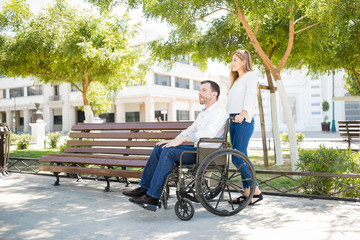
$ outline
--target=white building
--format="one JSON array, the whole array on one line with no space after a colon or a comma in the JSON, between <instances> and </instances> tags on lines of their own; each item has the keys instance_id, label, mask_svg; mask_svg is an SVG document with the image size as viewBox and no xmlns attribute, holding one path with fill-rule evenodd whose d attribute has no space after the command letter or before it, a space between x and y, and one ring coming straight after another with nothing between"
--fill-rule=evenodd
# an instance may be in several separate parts
<instances>
[{"instance_id":1,"label":"white building","mask_svg":"<svg viewBox=\"0 0 360 240\"><path fill-rule=\"evenodd\" d=\"M154 67L153 71L148 73L146 77L146 84L132 87L127 87L119 92L111 111L100 116L106 122L114 122L155 121L158 116L164 121L194 120L203 107L198 103L198 91L201 81L208 79L214 80L222 86L221 91L220 102L225 106L227 88L226 85L227 78L219 75L213 75L208 72L203 72L195 65L186 60L182 60L184 61L175 63L173 69L167 72L158 67ZM28 124L36 121L35 116L35 103L40 103L40 109L43 113L43 120L47 123L46 128L46 132L53 131L58 131L69 132L73 125L84 120L84 113L77 108L82 104L82 98L80 93L74 90L70 84L62 84L54 86L39 83L33 79L11 78L6 78L2 77L0 81L0 122L6 122L11 124L13 129L20 133L29 133L31 130Z\"/></svg>"},{"instance_id":2,"label":"white building","mask_svg":"<svg viewBox=\"0 0 360 240\"><path fill-rule=\"evenodd\" d=\"M226 70L216 75L209 72L203 72L195 65L186 60L176 63L171 71L167 72L156 66L146 77L146 84L138 86L127 87L119 93L110 112L99 116L107 122L156 121L157 116L161 116L162 121L171 121L194 120L202 107L198 102L198 89L202 80L209 79L216 81L221 87L220 103L225 106L228 87L228 79ZM14 132L15 125L18 133L30 133L31 130L29 124L35 121L35 103L40 103L40 109L43 113L43 118L46 123L46 132L53 131L69 132L73 125L84 120L84 113L77 107L83 104L80 93L73 90L70 84L62 84L54 86L39 83L33 79L7 78L2 77L0 81L0 122L10 123ZM282 75L294 117L296 132L321 131L321 124L325 115L322 111L322 102L326 99L330 104L330 109L327 114L331 123L333 106L332 102L332 75L315 78L306 75L304 71L291 71ZM360 102L335 102L335 121L360 119ZM266 131L271 131L271 117L268 91L262 89L262 94ZM346 92L343 87L343 73L337 73L334 77L334 89L335 96L345 96ZM279 127L280 131L287 131L280 100L277 95ZM255 131L260 131L259 114L255 116L256 124ZM266 83L265 77L260 75L259 82ZM13 117L16 111L16 118Z\"/></svg>"}]
</instances>

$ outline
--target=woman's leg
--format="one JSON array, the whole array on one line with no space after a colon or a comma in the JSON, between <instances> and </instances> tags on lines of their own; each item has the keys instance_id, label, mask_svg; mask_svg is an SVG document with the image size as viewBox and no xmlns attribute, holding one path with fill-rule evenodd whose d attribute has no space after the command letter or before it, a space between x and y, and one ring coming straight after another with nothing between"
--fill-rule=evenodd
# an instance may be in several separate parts
<instances>
[{"instance_id":1,"label":"woman's leg","mask_svg":"<svg viewBox=\"0 0 360 240\"><path fill-rule=\"evenodd\" d=\"M245 122L239 123L231 122L230 125L230 136L232 147L232 148L237 150L241 152L245 155L248 156L247 154L247 150L248 144L253 132L254 128L254 120L250 123ZM248 179L252 177L251 172L250 172L247 164L246 163L241 167L240 172L243 179ZM244 162L242 158L238 158L233 156L232 162L238 169ZM245 190L249 191L251 189L249 189L252 183L251 180L249 181L243 181L243 185L244 189Z\"/></svg>"}]
</instances>

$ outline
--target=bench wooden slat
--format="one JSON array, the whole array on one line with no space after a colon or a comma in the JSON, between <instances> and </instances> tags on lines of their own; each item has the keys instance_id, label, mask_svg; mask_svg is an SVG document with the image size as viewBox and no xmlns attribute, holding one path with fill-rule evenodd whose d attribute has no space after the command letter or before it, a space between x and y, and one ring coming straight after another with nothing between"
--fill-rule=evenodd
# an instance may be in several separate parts
<instances>
[{"instance_id":1,"label":"bench wooden slat","mask_svg":"<svg viewBox=\"0 0 360 240\"><path fill-rule=\"evenodd\" d=\"M168 132L156 132L158 133L150 132L125 132L127 133L119 132L103 132L99 133L87 132L71 132L69 135L70 138L90 138L95 139L99 138L114 139L172 139L176 137L180 132L181 131L170 131Z\"/></svg>"},{"instance_id":2,"label":"bench wooden slat","mask_svg":"<svg viewBox=\"0 0 360 240\"><path fill-rule=\"evenodd\" d=\"M79 131L102 130L183 130L190 126L193 122L187 122L189 121L185 122L151 122L123 123L105 123L100 124L96 123L92 124L88 123L89 124L79 124L75 125L72 127L72 131Z\"/></svg>"},{"instance_id":3,"label":"bench wooden slat","mask_svg":"<svg viewBox=\"0 0 360 240\"><path fill-rule=\"evenodd\" d=\"M99 146L118 147L154 147L155 145L158 141L89 141L73 140L69 140L67 143L68 146Z\"/></svg>"},{"instance_id":4,"label":"bench wooden slat","mask_svg":"<svg viewBox=\"0 0 360 240\"><path fill-rule=\"evenodd\" d=\"M147 161L145 160L131 160L109 159L105 159L86 157L68 157L48 156L44 156L39 160L40 162L59 163L67 163L88 164L96 165L111 166L119 166L138 167L145 167Z\"/></svg>"},{"instance_id":5,"label":"bench wooden slat","mask_svg":"<svg viewBox=\"0 0 360 240\"><path fill-rule=\"evenodd\" d=\"M150 155L152 151L152 149L147 150L143 149L123 149L117 148L119 149L109 148L88 148L84 147L82 148L78 148L74 147L76 148L66 148L65 151L67 153L90 153L117 154L139 155Z\"/></svg>"},{"instance_id":6,"label":"bench wooden slat","mask_svg":"<svg viewBox=\"0 0 360 240\"><path fill-rule=\"evenodd\" d=\"M175 138L180 132L190 126L193 122L154 122L152 123L114 123L92 124L78 124L72 127L72 131L69 136L71 139L66 142L68 146L63 153L58 154L50 153L40 159L43 164L38 167L42 171L49 171L54 173L57 179L55 185L59 185L59 173L85 174L89 175L106 176L107 185L104 191L109 191L110 187L110 183L107 177L122 177L124 181L128 183L127 178L140 178L143 170L135 171L127 170L128 168L143 169L146 164L155 144L160 140L167 140ZM193 143L187 143L183 145L193 146Z\"/></svg>"},{"instance_id":7,"label":"bench wooden slat","mask_svg":"<svg viewBox=\"0 0 360 240\"><path fill-rule=\"evenodd\" d=\"M139 178L140 178L142 173L141 171L125 170L113 169L91 168L74 167L70 166L59 166L43 165L39 165L39 170L41 171L60 172L78 174L85 174L102 176L115 177Z\"/></svg>"},{"instance_id":8,"label":"bench wooden slat","mask_svg":"<svg viewBox=\"0 0 360 240\"><path fill-rule=\"evenodd\" d=\"M93 158L112 159L131 160L148 160L148 156L130 156L114 155L106 154L108 155L102 154L90 154L72 153L48 153L46 156L50 156L67 157L89 157ZM43 155L40 159L41 161L41 158L46 157L44 156Z\"/></svg>"},{"instance_id":9,"label":"bench wooden slat","mask_svg":"<svg viewBox=\"0 0 360 240\"><path fill-rule=\"evenodd\" d=\"M351 132L347 133L340 133L340 136L347 136L356 137L360 137L359 133L354 133Z\"/></svg>"}]
</instances>

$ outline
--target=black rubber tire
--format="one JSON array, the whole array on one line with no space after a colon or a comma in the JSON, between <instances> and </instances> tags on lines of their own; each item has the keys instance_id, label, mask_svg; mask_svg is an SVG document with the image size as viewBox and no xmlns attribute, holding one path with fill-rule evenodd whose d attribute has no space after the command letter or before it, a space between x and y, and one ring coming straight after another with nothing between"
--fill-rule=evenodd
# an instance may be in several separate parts
<instances>
[{"instance_id":1,"label":"black rubber tire","mask_svg":"<svg viewBox=\"0 0 360 240\"><path fill-rule=\"evenodd\" d=\"M193 205L191 201L185 198L178 200L175 205L175 210L176 216L180 219L184 221L188 221L189 220L194 216L195 210Z\"/></svg>"},{"instance_id":2,"label":"black rubber tire","mask_svg":"<svg viewBox=\"0 0 360 240\"><path fill-rule=\"evenodd\" d=\"M204 208L215 215L224 216L230 216L236 214L245 208L250 203L251 199L254 194L256 186L256 175L252 164L248 158L242 153L233 149L219 149L206 157L199 166L196 176L196 189L197 197ZM229 203L237 198L241 196L243 192L242 183L242 178L240 174L240 169L247 166L251 174L251 178L244 179L252 182L250 189L250 194L248 198L240 204ZM231 173L229 168L231 161L231 156L235 156L244 160L243 164L241 165L239 169L235 169ZM224 165L219 165L215 162L220 158L224 158Z\"/></svg>"}]
</instances>

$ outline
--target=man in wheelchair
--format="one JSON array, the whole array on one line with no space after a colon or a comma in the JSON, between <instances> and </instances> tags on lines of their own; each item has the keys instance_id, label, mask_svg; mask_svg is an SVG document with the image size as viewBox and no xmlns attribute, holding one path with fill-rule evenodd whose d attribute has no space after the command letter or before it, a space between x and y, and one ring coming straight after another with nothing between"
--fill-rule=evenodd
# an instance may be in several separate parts
<instances>
[{"instance_id":1,"label":"man in wheelchair","mask_svg":"<svg viewBox=\"0 0 360 240\"><path fill-rule=\"evenodd\" d=\"M178 135L175 139L168 141L161 141L156 144L148 160L143 172L139 183L140 187L130 191L124 191L123 194L130 197L129 201L139 205L149 210L156 211L165 181L167 177L172 171L175 163L178 167L181 154L186 151L196 151L197 142L202 138L223 138L225 126L228 116L226 109L217 102L220 94L220 88L218 84L209 80L201 81L201 86L199 92L199 100L200 104L205 106L192 125ZM194 164L196 161L196 153L182 155L182 164ZM218 143L205 143L207 148L218 148ZM180 145L185 142L193 142L195 146L190 146Z\"/></svg>"}]
</instances>

